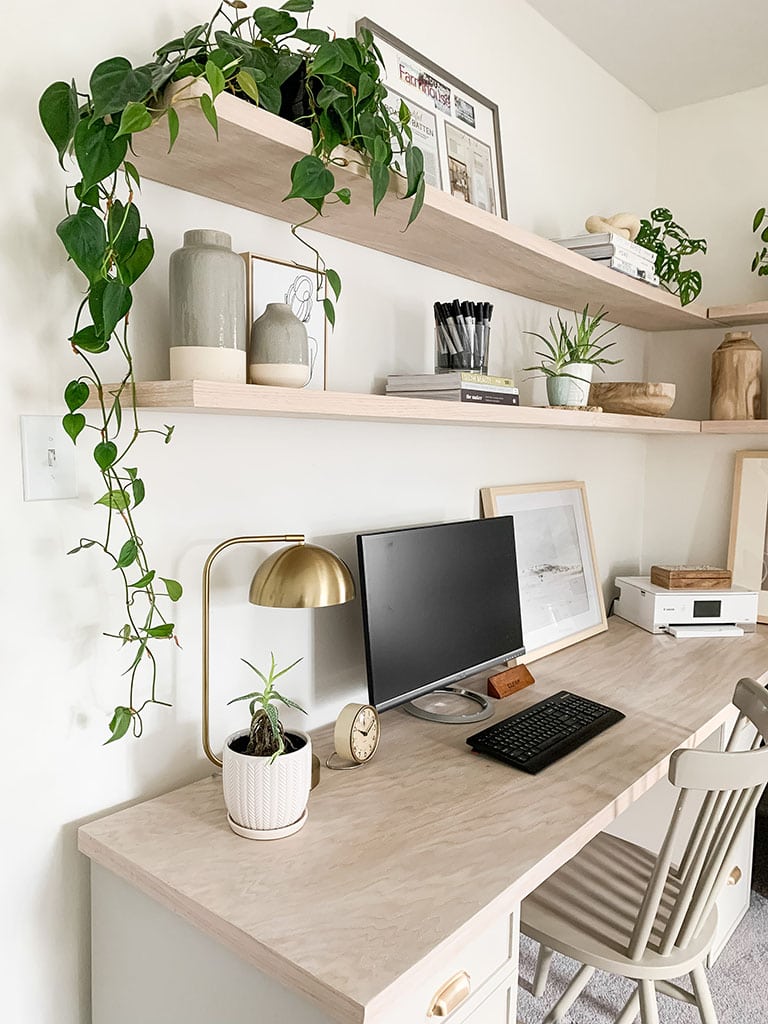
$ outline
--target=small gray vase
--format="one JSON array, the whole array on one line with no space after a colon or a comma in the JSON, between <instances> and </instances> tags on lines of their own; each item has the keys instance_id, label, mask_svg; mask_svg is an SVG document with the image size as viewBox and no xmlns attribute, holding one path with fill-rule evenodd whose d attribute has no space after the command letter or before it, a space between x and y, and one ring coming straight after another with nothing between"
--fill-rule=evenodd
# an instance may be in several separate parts
<instances>
[{"instance_id":1,"label":"small gray vase","mask_svg":"<svg viewBox=\"0 0 768 1024\"><path fill-rule=\"evenodd\" d=\"M311 378L314 360L310 358L308 337L305 325L295 315L288 304L282 303L269 303L262 315L252 324L249 360L249 381L254 384L299 388L307 386Z\"/></svg>"}]
</instances>

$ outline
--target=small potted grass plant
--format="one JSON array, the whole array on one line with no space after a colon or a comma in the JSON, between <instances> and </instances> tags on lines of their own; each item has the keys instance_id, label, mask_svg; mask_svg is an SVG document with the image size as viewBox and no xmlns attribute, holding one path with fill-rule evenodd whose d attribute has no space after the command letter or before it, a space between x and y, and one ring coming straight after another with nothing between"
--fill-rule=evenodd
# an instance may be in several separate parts
<instances>
[{"instance_id":1,"label":"small potted grass plant","mask_svg":"<svg viewBox=\"0 0 768 1024\"><path fill-rule=\"evenodd\" d=\"M303 708L277 691L274 683L298 664L302 658L279 670L272 653L268 672L263 672L246 660L242 659L261 680L264 688L239 696L228 703L248 701L251 718L249 728L239 730L227 738L222 756L224 797L230 824L234 831L249 838L277 838L299 830L306 818L305 812L311 786L312 751L310 738L305 732L285 729L279 717L278 703L303 712Z\"/></svg>"},{"instance_id":2,"label":"small potted grass plant","mask_svg":"<svg viewBox=\"0 0 768 1024\"><path fill-rule=\"evenodd\" d=\"M622 360L606 358L604 354L616 342L601 343L605 336L616 329L617 324L600 330L607 312L601 307L596 315L590 317L588 304L579 315L574 312L574 326L565 322L560 312L557 313L557 326L550 318L549 325L550 339L535 332L524 332L538 339L544 347L543 351L536 351L542 362L536 366L526 367L526 371L538 372L546 377L547 396L550 406L569 406L582 407L588 405L589 390L595 366L604 372L605 365L617 365Z\"/></svg>"}]
</instances>

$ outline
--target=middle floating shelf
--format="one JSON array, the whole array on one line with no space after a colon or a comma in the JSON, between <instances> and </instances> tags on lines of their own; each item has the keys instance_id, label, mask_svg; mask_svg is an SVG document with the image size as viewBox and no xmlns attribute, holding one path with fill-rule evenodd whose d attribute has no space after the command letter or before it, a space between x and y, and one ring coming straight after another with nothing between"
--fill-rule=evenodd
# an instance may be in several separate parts
<instances>
[{"instance_id":1,"label":"middle floating shelf","mask_svg":"<svg viewBox=\"0 0 768 1024\"><path fill-rule=\"evenodd\" d=\"M678 298L609 269L437 189L428 186L423 210L414 224L405 232L410 203L398 201L392 190L373 217L371 209L371 184L358 162L336 169L337 184L353 190L352 205L337 204L311 225L313 230L511 293L567 309L605 306L610 321L648 331L689 330L712 326L705 307L694 304L682 308ZM135 137L137 166L143 177L286 222L306 220L307 206L301 201L282 202L289 189L292 163L310 151L311 137L308 130L224 92L216 100L219 128L219 142L194 101L186 100L176 104L182 128L170 155L166 127L162 122Z\"/></svg>"}]
</instances>

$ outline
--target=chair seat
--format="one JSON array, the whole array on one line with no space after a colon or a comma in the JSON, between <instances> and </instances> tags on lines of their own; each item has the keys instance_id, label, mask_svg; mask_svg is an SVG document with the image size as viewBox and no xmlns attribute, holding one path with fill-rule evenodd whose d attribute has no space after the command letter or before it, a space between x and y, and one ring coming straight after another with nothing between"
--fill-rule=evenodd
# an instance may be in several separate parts
<instances>
[{"instance_id":1,"label":"chair seat","mask_svg":"<svg viewBox=\"0 0 768 1024\"><path fill-rule=\"evenodd\" d=\"M630 960L626 953L655 862L655 855L641 847L602 832L571 860L547 880L521 904L521 927L523 932L543 945L591 966L635 979L664 980L685 974L701 962L713 940L717 921L717 911L713 911L696 937L685 949L673 948L669 955L661 956L658 951L664 928L679 890L679 881L675 872L670 872L647 949L639 960Z\"/></svg>"}]
</instances>

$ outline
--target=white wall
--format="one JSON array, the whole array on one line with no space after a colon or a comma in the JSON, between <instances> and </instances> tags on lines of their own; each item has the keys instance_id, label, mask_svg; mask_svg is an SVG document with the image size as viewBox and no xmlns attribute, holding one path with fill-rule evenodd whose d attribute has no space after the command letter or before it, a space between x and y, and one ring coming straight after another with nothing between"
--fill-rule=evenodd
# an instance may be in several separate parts
<instances>
[{"instance_id":1,"label":"white wall","mask_svg":"<svg viewBox=\"0 0 768 1024\"><path fill-rule=\"evenodd\" d=\"M0 322L5 351L0 386L0 466L3 470L2 705L0 716L0 789L4 818L0 876L2 1017L39 1024L86 1024L89 1018L87 867L74 846L76 823L127 802L163 791L208 771L199 749L199 575L204 555L221 538L250 530L303 530L351 557L356 530L475 515L480 485L574 477L588 482L603 577L636 568L640 560L646 443L641 439L581 434L301 422L179 415L172 447L148 440L138 460L149 488L141 530L154 558L188 588L177 617L183 648L166 650L161 689L175 705L150 717L144 739L102 748L110 708L122 700L121 659L100 631L123 620L108 574L95 555L64 556L78 537L101 528L88 453L80 452L80 498L71 501L25 504L21 498L18 415L61 411L60 392L78 365L66 345L81 282L64 262L53 228L62 215L63 178L36 119L36 99L50 80L74 75L82 81L96 62L119 52L139 62L159 43L203 17L209 4L180 0L163 5L137 0L127 9L43 0L34 8L35 46L6 47L2 69L7 101L2 108ZM440 1L370 0L362 11L500 101L511 220L545 233L571 232L593 211L651 205L655 179L656 117L519 1L478 0L452 17ZM273 642L283 657L305 654L292 687L316 724L332 717L345 698L363 693L358 605L283 620L244 605L244 585L261 555L251 552L221 560L215 588L218 738L229 725L222 703L250 681L237 658L262 659ZM427 270L325 239L325 251L344 276L345 293L329 358L331 387L369 389L392 369L428 369L431 352L429 309L434 298L482 291ZM166 259L188 227L212 226L231 231L237 248L299 258L286 226L147 184L140 205L157 239L158 259L139 289L133 326L142 374L154 377L167 369ZM521 329L543 329L549 310L497 293L492 368L516 373L527 361ZM350 32L356 14L346 0L327 0L315 22ZM615 126L611 146L599 146L599 160L585 157L583 143L598 121ZM624 330L625 371L642 375L644 338ZM29 20L29 7L14 2L5 13L6 30L22 32Z\"/></svg>"}]
</instances>

